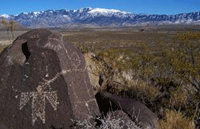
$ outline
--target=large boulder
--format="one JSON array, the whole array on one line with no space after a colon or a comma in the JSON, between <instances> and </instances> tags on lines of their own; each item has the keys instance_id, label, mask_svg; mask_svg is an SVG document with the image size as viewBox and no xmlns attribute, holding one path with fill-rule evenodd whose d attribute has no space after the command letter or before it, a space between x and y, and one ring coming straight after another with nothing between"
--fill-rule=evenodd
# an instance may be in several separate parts
<instances>
[{"instance_id":1,"label":"large boulder","mask_svg":"<svg viewBox=\"0 0 200 129\"><path fill-rule=\"evenodd\" d=\"M100 110L103 114L103 115L107 116L110 111L116 111L121 110L125 112L137 125L145 129L147 128L150 129L158 129L159 127L158 123L157 122L158 119L154 113L143 104L140 102L136 100L128 98L122 97L117 96L107 92L101 91L96 94L97 104L98 102Z\"/></svg>"},{"instance_id":2,"label":"large boulder","mask_svg":"<svg viewBox=\"0 0 200 129\"><path fill-rule=\"evenodd\" d=\"M74 121L80 121L87 120L92 122L94 117L99 114L97 105L88 76L85 63L82 54L70 43L63 39L62 35L43 29L35 29L37 30L32 30L20 36L7 48L0 54L0 90L0 129L35 129L64 128L62 129L74 128Z\"/></svg>"}]
</instances>

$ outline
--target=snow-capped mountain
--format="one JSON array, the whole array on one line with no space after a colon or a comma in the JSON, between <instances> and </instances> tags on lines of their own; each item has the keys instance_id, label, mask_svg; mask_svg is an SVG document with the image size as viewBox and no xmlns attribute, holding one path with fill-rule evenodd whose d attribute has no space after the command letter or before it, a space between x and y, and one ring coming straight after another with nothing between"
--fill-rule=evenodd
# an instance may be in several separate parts
<instances>
[{"instance_id":1,"label":"snow-capped mountain","mask_svg":"<svg viewBox=\"0 0 200 129\"><path fill-rule=\"evenodd\" d=\"M128 12L118 10L114 9L92 8L80 8L82 9L74 10L63 10L65 9L58 10L49 10L38 12L21 13L21 14L13 16L9 15L5 15L5 14L0 16L6 19L10 19L18 22L23 25L27 26L31 28L50 27L68 27L72 25L79 25L100 26L130 26L146 24L152 24L156 25L163 24L200 24L200 12L184 13L173 15L142 14L135 14Z\"/></svg>"}]
</instances>

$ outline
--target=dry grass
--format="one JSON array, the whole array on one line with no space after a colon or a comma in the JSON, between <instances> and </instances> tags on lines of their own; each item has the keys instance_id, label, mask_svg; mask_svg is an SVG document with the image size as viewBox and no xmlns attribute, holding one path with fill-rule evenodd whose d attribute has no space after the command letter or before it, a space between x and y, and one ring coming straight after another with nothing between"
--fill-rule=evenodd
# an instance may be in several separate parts
<instances>
[{"instance_id":1,"label":"dry grass","mask_svg":"<svg viewBox=\"0 0 200 129\"><path fill-rule=\"evenodd\" d=\"M2 52L6 46L2 45L0 45L0 52Z\"/></svg>"},{"instance_id":2,"label":"dry grass","mask_svg":"<svg viewBox=\"0 0 200 129\"><path fill-rule=\"evenodd\" d=\"M142 129L135 124L134 123L134 122L130 120L131 121L126 121L122 119L124 118L120 118L116 119L116 118L114 119L110 117L112 116L108 115L102 122L103 123L101 127L100 125L100 129L125 129L123 128L132 129Z\"/></svg>"},{"instance_id":3,"label":"dry grass","mask_svg":"<svg viewBox=\"0 0 200 129\"><path fill-rule=\"evenodd\" d=\"M188 101L189 94L188 91L180 89L173 91L171 91L170 106L172 107L176 106L176 108L178 108L184 105L186 105L186 104Z\"/></svg>"},{"instance_id":4,"label":"dry grass","mask_svg":"<svg viewBox=\"0 0 200 129\"><path fill-rule=\"evenodd\" d=\"M0 52L2 52L6 47L12 43L12 41L8 40L4 40L0 41Z\"/></svg>"},{"instance_id":5,"label":"dry grass","mask_svg":"<svg viewBox=\"0 0 200 129\"><path fill-rule=\"evenodd\" d=\"M97 120L101 122L101 125L97 125L96 121L94 124L93 124L87 120L81 121L76 121L75 124L76 122L76 127L83 129L142 129L136 125L131 119L129 120L125 120L122 118L116 116L112 116L112 113L109 113L106 117L102 118L97 118Z\"/></svg>"},{"instance_id":6,"label":"dry grass","mask_svg":"<svg viewBox=\"0 0 200 129\"><path fill-rule=\"evenodd\" d=\"M147 101L148 100L150 102L154 100L156 98L161 95L161 93L157 88L150 85L146 82L140 79L139 79L129 87L129 92L133 91L132 92L133 95L134 93L136 97L143 100Z\"/></svg>"},{"instance_id":7,"label":"dry grass","mask_svg":"<svg viewBox=\"0 0 200 129\"><path fill-rule=\"evenodd\" d=\"M181 112L172 110L166 110L165 118L164 119L160 121L160 125L161 129L195 129L195 126L193 121L185 117Z\"/></svg>"}]
</instances>

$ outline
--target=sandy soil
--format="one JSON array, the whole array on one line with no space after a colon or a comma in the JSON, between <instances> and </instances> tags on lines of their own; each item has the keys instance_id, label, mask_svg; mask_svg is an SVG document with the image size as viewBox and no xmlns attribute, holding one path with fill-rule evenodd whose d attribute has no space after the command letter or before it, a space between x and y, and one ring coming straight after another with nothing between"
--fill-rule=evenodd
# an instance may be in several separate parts
<instances>
[{"instance_id":1,"label":"sandy soil","mask_svg":"<svg viewBox=\"0 0 200 129\"><path fill-rule=\"evenodd\" d=\"M11 44L13 41L9 40L1 40L0 43L0 45L6 46Z\"/></svg>"}]
</instances>

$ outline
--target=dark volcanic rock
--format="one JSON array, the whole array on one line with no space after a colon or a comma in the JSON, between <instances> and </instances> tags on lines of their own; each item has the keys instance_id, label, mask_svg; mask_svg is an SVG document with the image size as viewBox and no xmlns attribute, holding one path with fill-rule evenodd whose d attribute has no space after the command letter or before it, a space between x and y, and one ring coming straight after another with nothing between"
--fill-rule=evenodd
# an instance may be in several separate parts
<instances>
[{"instance_id":1,"label":"dark volcanic rock","mask_svg":"<svg viewBox=\"0 0 200 129\"><path fill-rule=\"evenodd\" d=\"M62 128L63 129L74 128L73 120L77 120L81 121L86 119L91 121L98 113L98 106L94 97L85 66L85 63L82 54L71 44L66 41L63 41L63 37L60 34L54 33L44 29L39 29L37 30L32 30L18 37L13 43L13 44L3 51L0 56L0 125L0 129L49 129L56 128L54 129Z\"/></svg>"},{"instance_id":2,"label":"dark volcanic rock","mask_svg":"<svg viewBox=\"0 0 200 129\"><path fill-rule=\"evenodd\" d=\"M123 110L135 123L143 128L155 129L158 128L157 122L157 118L158 119L154 113L143 104L140 102L133 99L118 97L120 96L113 95L107 92L101 91L100 91L95 96L100 109L100 111L104 113L104 115L110 112L110 111Z\"/></svg>"}]
</instances>

